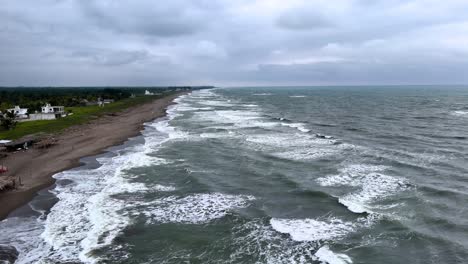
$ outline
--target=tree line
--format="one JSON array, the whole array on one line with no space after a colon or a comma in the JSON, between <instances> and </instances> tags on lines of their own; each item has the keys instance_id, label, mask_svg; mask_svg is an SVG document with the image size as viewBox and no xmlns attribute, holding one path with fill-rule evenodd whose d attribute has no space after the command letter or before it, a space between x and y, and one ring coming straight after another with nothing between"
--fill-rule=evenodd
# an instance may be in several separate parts
<instances>
[{"instance_id":1,"label":"tree line","mask_svg":"<svg viewBox=\"0 0 468 264\"><path fill-rule=\"evenodd\" d=\"M44 104L49 103L53 105L58 105L70 107L83 105L86 100L91 101L95 101L99 98L106 99L120 100L124 98L127 98L136 93L140 94L142 91L130 89L124 89L106 88L102 89L92 88L0 88L0 111L4 112L7 109L18 105L24 108L28 108L30 112L39 111Z\"/></svg>"}]
</instances>

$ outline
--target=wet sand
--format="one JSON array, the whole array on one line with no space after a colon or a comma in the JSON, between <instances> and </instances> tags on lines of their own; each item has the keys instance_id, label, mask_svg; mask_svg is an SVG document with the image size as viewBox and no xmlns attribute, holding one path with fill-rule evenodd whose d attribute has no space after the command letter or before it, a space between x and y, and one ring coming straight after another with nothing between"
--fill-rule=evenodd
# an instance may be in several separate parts
<instances>
[{"instance_id":1,"label":"wet sand","mask_svg":"<svg viewBox=\"0 0 468 264\"><path fill-rule=\"evenodd\" d=\"M158 99L152 102L133 107L111 115L103 116L86 124L72 127L55 136L56 144L47 149L31 149L10 154L8 157L0 159L0 163L9 167L9 175L21 177L22 184L18 189L0 193L0 220L4 219L9 213L32 200L38 191L54 184L53 174L64 170L80 166L80 158L96 155L103 152L106 148L123 143L129 138L140 134L145 122L164 116L166 108L171 104L176 97L185 92Z\"/></svg>"}]
</instances>

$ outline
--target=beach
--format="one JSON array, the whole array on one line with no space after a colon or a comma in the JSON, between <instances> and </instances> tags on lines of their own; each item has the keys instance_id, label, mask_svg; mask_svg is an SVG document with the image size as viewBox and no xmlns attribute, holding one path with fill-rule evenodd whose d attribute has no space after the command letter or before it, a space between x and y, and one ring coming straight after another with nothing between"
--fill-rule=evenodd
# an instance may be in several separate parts
<instances>
[{"instance_id":1,"label":"beach","mask_svg":"<svg viewBox=\"0 0 468 264\"><path fill-rule=\"evenodd\" d=\"M61 171L79 166L81 158L102 153L106 148L123 143L129 138L138 135L143 128L144 123L165 115L165 111L175 98L186 92L180 93L157 99L152 102L129 108L119 112L103 116L86 124L71 127L54 136L55 145L44 149L31 148L26 151L18 151L0 159L0 163L9 167L9 175L21 178L21 186L15 190L0 193L0 220L5 218L15 209L31 201L38 191L54 184L53 175Z\"/></svg>"}]
</instances>

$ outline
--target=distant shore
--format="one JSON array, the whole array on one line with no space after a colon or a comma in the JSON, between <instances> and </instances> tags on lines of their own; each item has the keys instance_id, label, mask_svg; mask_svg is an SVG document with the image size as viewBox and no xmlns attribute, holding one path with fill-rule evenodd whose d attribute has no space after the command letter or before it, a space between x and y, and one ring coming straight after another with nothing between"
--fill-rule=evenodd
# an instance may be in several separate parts
<instances>
[{"instance_id":1,"label":"distant shore","mask_svg":"<svg viewBox=\"0 0 468 264\"><path fill-rule=\"evenodd\" d=\"M0 220L4 219L15 209L31 201L38 191L52 185L56 181L51 177L58 172L79 166L81 158L101 153L107 148L124 142L129 138L137 135L142 131L144 123L165 115L166 109L173 101L177 97L188 92L180 92L148 103L129 108L115 114L103 116L89 123L72 127L55 136L56 145L46 149L38 149L34 148L24 151L13 153L4 158L0 159L0 163L9 167L9 175L20 177L22 185L18 189L0 193Z\"/></svg>"}]
</instances>

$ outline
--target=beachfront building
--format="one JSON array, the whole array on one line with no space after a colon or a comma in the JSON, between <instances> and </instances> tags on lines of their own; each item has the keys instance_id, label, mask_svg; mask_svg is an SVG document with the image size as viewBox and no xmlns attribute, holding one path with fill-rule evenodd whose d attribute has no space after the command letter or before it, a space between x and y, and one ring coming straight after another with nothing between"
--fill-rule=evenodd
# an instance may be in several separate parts
<instances>
[{"instance_id":1,"label":"beachfront building","mask_svg":"<svg viewBox=\"0 0 468 264\"><path fill-rule=\"evenodd\" d=\"M67 116L67 114L64 109L64 106L52 106L49 104L47 104L41 108L41 113L36 113L38 112L29 115L29 120L51 120Z\"/></svg>"},{"instance_id":2,"label":"beachfront building","mask_svg":"<svg viewBox=\"0 0 468 264\"><path fill-rule=\"evenodd\" d=\"M46 104L43 108L42 106L42 113L47 114L54 113L52 114L57 114L61 115L65 113L64 108L64 106L51 106L50 104Z\"/></svg>"},{"instance_id":3,"label":"beachfront building","mask_svg":"<svg viewBox=\"0 0 468 264\"><path fill-rule=\"evenodd\" d=\"M106 104L109 104L115 102L115 100L113 99L103 99L99 98L98 100L98 104L101 108L102 107Z\"/></svg>"},{"instance_id":4,"label":"beachfront building","mask_svg":"<svg viewBox=\"0 0 468 264\"><path fill-rule=\"evenodd\" d=\"M5 110L11 113L14 113L16 118L19 119L27 119L28 117L28 109L26 108L20 108L20 106L16 106L13 108L12 108Z\"/></svg>"}]
</instances>

